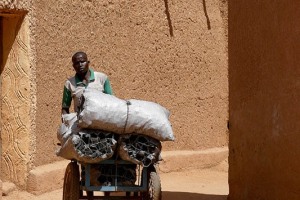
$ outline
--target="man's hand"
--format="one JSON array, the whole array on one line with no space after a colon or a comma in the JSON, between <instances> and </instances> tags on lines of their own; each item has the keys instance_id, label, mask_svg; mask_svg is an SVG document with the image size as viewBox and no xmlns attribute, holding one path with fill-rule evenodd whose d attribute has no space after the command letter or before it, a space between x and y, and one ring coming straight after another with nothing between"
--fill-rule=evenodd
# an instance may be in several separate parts
<instances>
[{"instance_id":1,"label":"man's hand","mask_svg":"<svg viewBox=\"0 0 300 200\"><path fill-rule=\"evenodd\" d=\"M61 113L64 114L69 114L70 112L69 113L69 108L62 108Z\"/></svg>"},{"instance_id":2,"label":"man's hand","mask_svg":"<svg viewBox=\"0 0 300 200\"><path fill-rule=\"evenodd\" d=\"M61 113L62 115L67 114L69 114L69 108L62 108ZM61 119L62 123L64 123L63 116Z\"/></svg>"}]
</instances>

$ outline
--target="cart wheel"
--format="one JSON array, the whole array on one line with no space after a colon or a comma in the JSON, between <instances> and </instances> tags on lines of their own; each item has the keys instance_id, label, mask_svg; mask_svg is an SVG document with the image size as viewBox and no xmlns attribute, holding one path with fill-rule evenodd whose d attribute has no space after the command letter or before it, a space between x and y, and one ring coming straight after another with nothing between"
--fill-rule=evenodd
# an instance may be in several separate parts
<instances>
[{"instance_id":1,"label":"cart wheel","mask_svg":"<svg viewBox=\"0 0 300 200\"><path fill-rule=\"evenodd\" d=\"M79 200L80 192L80 186L79 181L80 177L79 172L79 167L76 162L71 161L68 165L65 172L63 190L63 200Z\"/></svg>"},{"instance_id":2,"label":"cart wheel","mask_svg":"<svg viewBox=\"0 0 300 200\"><path fill-rule=\"evenodd\" d=\"M88 200L93 200L94 198L93 199L94 195L94 192L92 191L86 191Z\"/></svg>"},{"instance_id":3,"label":"cart wheel","mask_svg":"<svg viewBox=\"0 0 300 200\"><path fill-rule=\"evenodd\" d=\"M160 200L162 199L161 186L160 178L156 171L153 171L148 174L148 191L146 192L142 192L142 194L141 195L143 200Z\"/></svg>"}]
</instances>

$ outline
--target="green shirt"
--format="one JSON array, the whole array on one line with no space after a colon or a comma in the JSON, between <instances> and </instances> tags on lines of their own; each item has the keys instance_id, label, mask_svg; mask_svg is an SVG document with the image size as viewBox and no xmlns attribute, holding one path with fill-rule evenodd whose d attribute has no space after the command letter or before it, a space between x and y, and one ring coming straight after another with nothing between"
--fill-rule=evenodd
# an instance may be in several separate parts
<instances>
[{"instance_id":1,"label":"green shirt","mask_svg":"<svg viewBox=\"0 0 300 200\"><path fill-rule=\"evenodd\" d=\"M84 89L89 88L95 89L104 93L108 94L113 95L113 93L110 82L107 76L103 73L99 72L95 72L91 69L89 69L90 73L89 82L85 84L83 81L77 74L66 81L65 84L63 92L62 104L62 108L69 108L71 104L72 100L74 100L74 108L76 112L77 110L78 105L80 105L80 98L83 93Z\"/></svg>"}]
</instances>

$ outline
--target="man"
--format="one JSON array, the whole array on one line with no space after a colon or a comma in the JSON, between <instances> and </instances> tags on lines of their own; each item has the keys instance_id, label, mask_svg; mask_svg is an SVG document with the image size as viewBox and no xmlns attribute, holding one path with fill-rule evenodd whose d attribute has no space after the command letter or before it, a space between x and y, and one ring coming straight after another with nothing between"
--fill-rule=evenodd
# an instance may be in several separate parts
<instances>
[{"instance_id":1,"label":"man","mask_svg":"<svg viewBox=\"0 0 300 200\"><path fill-rule=\"evenodd\" d=\"M74 103L74 111L77 112L79 108L80 104L80 98L83 93L84 89L89 88L95 89L99 91L103 92L107 94L113 94L111 86L108 78L105 74L100 72L96 72L89 68L89 61L86 53L81 51L75 53L72 57L73 68L76 72L75 76L72 77L65 82L63 94L62 105L62 114L69 114L69 110L72 100L74 100L73 105Z\"/></svg>"}]
</instances>

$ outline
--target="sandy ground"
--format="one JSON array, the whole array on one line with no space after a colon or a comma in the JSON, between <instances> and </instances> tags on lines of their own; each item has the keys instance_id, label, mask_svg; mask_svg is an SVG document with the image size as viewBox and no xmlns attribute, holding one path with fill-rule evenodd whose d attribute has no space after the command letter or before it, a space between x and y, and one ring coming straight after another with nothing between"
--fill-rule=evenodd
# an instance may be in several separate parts
<instances>
[{"instance_id":1,"label":"sandy ground","mask_svg":"<svg viewBox=\"0 0 300 200\"><path fill-rule=\"evenodd\" d=\"M160 174L161 181L163 194L163 200L226 200L228 193L228 175L227 171L219 168L214 168L212 169L199 170L193 169L195 170L176 172L166 173ZM3 196L2 200L62 200L62 189L43 194L39 196L35 196L26 192L22 191L15 191L11 193L7 196Z\"/></svg>"}]
</instances>

